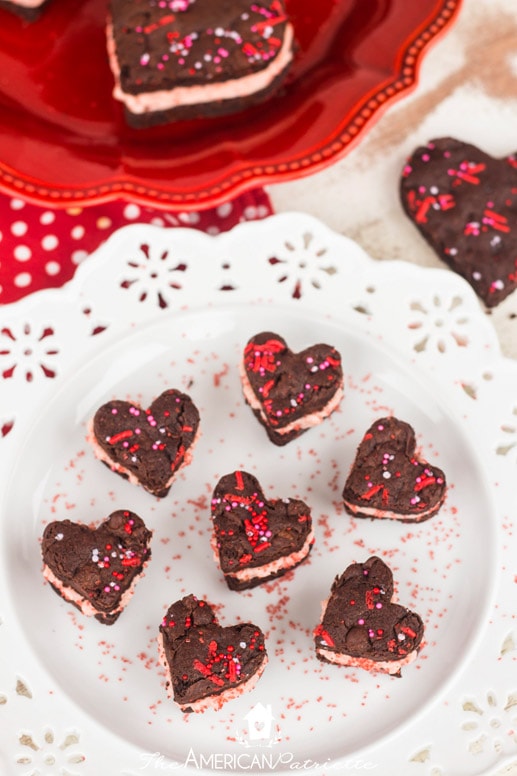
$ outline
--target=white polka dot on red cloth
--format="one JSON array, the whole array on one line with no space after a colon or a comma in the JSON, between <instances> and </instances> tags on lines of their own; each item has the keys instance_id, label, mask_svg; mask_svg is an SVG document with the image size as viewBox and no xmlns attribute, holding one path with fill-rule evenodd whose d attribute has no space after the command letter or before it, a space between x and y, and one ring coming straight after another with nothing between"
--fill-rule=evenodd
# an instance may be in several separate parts
<instances>
[{"instance_id":1,"label":"white polka dot on red cloth","mask_svg":"<svg viewBox=\"0 0 517 776\"><path fill-rule=\"evenodd\" d=\"M135 220L140 216L141 212L140 207L137 205L132 203L125 206L123 213L123 216L128 220Z\"/></svg>"},{"instance_id":2,"label":"white polka dot on red cloth","mask_svg":"<svg viewBox=\"0 0 517 776\"><path fill-rule=\"evenodd\" d=\"M57 236L52 234L47 234L49 235L44 236L41 242L42 248L47 251L53 250L58 246L59 242Z\"/></svg>"},{"instance_id":3,"label":"white polka dot on red cloth","mask_svg":"<svg viewBox=\"0 0 517 776\"><path fill-rule=\"evenodd\" d=\"M81 250L80 250L73 252L71 255L71 259L73 263L77 265L79 264L89 255L87 251Z\"/></svg>"},{"instance_id":4,"label":"white polka dot on red cloth","mask_svg":"<svg viewBox=\"0 0 517 776\"><path fill-rule=\"evenodd\" d=\"M31 274L27 272L23 272L15 276L14 281L15 285L20 288L24 288L31 284L32 278Z\"/></svg>"},{"instance_id":5,"label":"white polka dot on red cloth","mask_svg":"<svg viewBox=\"0 0 517 776\"><path fill-rule=\"evenodd\" d=\"M25 235L28 230L28 226L26 222L22 221L14 221L11 226L11 233L15 236L19 237Z\"/></svg>"},{"instance_id":6,"label":"white polka dot on red cloth","mask_svg":"<svg viewBox=\"0 0 517 776\"><path fill-rule=\"evenodd\" d=\"M15 247L13 254L15 258L19 261L29 261L32 257L32 252L30 248L26 245L21 244Z\"/></svg>"},{"instance_id":7,"label":"white polka dot on red cloth","mask_svg":"<svg viewBox=\"0 0 517 776\"><path fill-rule=\"evenodd\" d=\"M228 217L231 212L232 212L233 206L231 202L227 202L217 207L217 213L219 217L223 218Z\"/></svg>"},{"instance_id":8,"label":"white polka dot on red cloth","mask_svg":"<svg viewBox=\"0 0 517 776\"><path fill-rule=\"evenodd\" d=\"M50 276L54 276L58 274L61 270L61 265L56 261L50 261L45 264L45 269L46 273Z\"/></svg>"},{"instance_id":9,"label":"white polka dot on red cloth","mask_svg":"<svg viewBox=\"0 0 517 776\"><path fill-rule=\"evenodd\" d=\"M40 217L40 223L43 225L49 225L54 222L56 217L54 213L51 211L45 211Z\"/></svg>"},{"instance_id":10,"label":"white polka dot on red cloth","mask_svg":"<svg viewBox=\"0 0 517 776\"><path fill-rule=\"evenodd\" d=\"M192 212L183 212L178 214L178 218L183 224L190 225L194 225L200 222L200 214L195 211Z\"/></svg>"},{"instance_id":11,"label":"white polka dot on red cloth","mask_svg":"<svg viewBox=\"0 0 517 776\"><path fill-rule=\"evenodd\" d=\"M78 225L74 226L70 233L72 238L72 239L77 240L82 239L85 233L85 228L81 225Z\"/></svg>"},{"instance_id":12,"label":"white polka dot on red cloth","mask_svg":"<svg viewBox=\"0 0 517 776\"><path fill-rule=\"evenodd\" d=\"M25 202L22 200L15 198L13 198L10 202L10 207L15 210L19 210L25 207Z\"/></svg>"}]
</instances>

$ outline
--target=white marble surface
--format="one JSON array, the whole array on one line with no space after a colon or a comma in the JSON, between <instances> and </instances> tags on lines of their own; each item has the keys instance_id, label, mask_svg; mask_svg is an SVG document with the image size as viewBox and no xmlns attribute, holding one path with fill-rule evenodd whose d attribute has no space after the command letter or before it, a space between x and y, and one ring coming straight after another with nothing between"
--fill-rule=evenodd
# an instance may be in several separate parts
<instances>
[{"instance_id":1,"label":"white marble surface","mask_svg":"<svg viewBox=\"0 0 517 776\"><path fill-rule=\"evenodd\" d=\"M323 171L298 180L269 187L268 192L277 212L296 210L312 214L337 231L353 238L378 260L400 259L426 266L444 266L403 213L398 196L399 177L405 158L419 145L435 137L449 135L475 144L494 156L504 156L517 150L517 0L464 0L459 16L445 34L434 42L423 58L417 85L411 93L390 106L347 155ZM489 313L498 332L503 354L517 359L517 291Z\"/></svg>"}]
</instances>

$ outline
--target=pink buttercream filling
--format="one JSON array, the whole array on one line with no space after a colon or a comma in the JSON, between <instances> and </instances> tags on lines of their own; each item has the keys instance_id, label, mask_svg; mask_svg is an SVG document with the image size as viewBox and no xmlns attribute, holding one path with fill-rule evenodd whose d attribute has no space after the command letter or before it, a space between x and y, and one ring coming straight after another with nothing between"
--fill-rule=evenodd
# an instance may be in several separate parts
<instances>
[{"instance_id":1,"label":"pink buttercream filling","mask_svg":"<svg viewBox=\"0 0 517 776\"><path fill-rule=\"evenodd\" d=\"M122 611L126 607L133 595L135 586L142 573L134 577L130 586L123 594L117 607L109 611L104 611L96 608L86 599L82 595L72 588L63 584L61 580L55 575L48 565L44 564L43 575L45 579L57 589L62 597L67 601L76 605L85 616L105 615L112 615ZM147 563L143 563L142 569L144 569Z\"/></svg>"},{"instance_id":2,"label":"pink buttercream filling","mask_svg":"<svg viewBox=\"0 0 517 776\"><path fill-rule=\"evenodd\" d=\"M345 500L344 503L349 511L355 514L359 514L377 518L391 519L403 521L418 521L437 512L443 503L443 498L434 506L422 511L407 514L372 507L360 506L354 503L351 503Z\"/></svg>"},{"instance_id":3,"label":"pink buttercream filling","mask_svg":"<svg viewBox=\"0 0 517 776\"><path fill-rule=\"evenodd\" d=\"M232 577L241 581L247 581L259 578L266 578L276 573L281 570L286 571L302 562L308 554L315 539L314 532L312 528L301 549L297 551L266 564L256 567L250 567L233 572L224 572L226 576ZM219 562L219 555L216 542L216 538L212 536L212 547L216 561Z\"/></svg>"},{"instance_id":4,"label":"pink buttercream filling","mask_svg":"<svg viewBox=\"0 0 517 776\"><path fill-rule=\"evenodd\" d=\"M87 442L92 446L95 456L101 461L105 463L114 471L124 475L130 483L137 485L142 484L138 478L129 470L111 459L104 449L100 446L96 439L93 429L93 420L90 420L87 433ZM200 427L198 429L191 444L184 454L182 461L178 467L163 486L163 489L169 488L172 484L181 468L190 464L193 457L193 450L200 436Z\"/></svg>"},{"instance_id":5,"label":"pink buttercream filling","mask_svg":"<svg viewBox=\"0 0 517 776\"><path fill-rule=\"evenodd\" d=\"M107 24L107 48L109 61L115 80L113 95L114 99L122 101L130 112L137 114L169 110L178 106L203 104L244 97L264 90L286 69L292 58L293 29L290 24L286 24L284 40L278 54L266 68L239 78L213 84L190 86L179 86L172 89L145 92L135 95L123 91L120 82L120 69L117 57L112 24Z\"/></svg>"},{"instance_id":6,"label":"pink buttercream filling","mask_svg":"<svg viewBox=\"0 0 517 776\"><path fill-rule=\"evenodd\" d=\"M248 378L242 362L240 365L240 372L244 397L252 409L259 412L263 422L277 434L282 435L287 434L293 431L306 430L319 424L337 409L344 395L344 391L342 385L338 386L336 391L329 401L321 410L307 415L289 424L278 428L271 426L268 416L264 412L261 403L257 398Z\"/></svg>"},{"instance_id":7,"label":"pink buttercream filling","mask_svg":"<svg viewBox=\"0 0 517 776\"><path fill-rule=\"evenodd\" d=\"M391 674L397 674L405 666L413 662L417 656L417 651L410 652L407 656L398 660L390 661L376 661L371 659L354 657L341 653L337 653L322 647L317 647L316 652L330 662L338 665L352 667L358 667L373 672L385 672Z\"/></svg>"},{"instance_id":8,"label":"pink buttercream filling","mask_svg":"<svg viewBox=\"0 0 517 776\"><path fill-rule=\"evenodd\" d=\"M255 687L267 664L268 660L267 653L264 653L262 662L257 671L247 680L227 689L220 693L205 697L193 702L183 704L176 701L182 710L190 710L194 712L202 712L209 708L217 711L228 701L238 697L244 693L250 691ZM158 645L159 659L166 669L170 678L170 670L163 644L163 635L160 633L158 637ZM168 697L174 700L173 687L170 680L167 687L167 693Z\"/></svg>"},{"instance_id":9,"label":"pink buttercream filling","mask_svg":"<svg viewBox=\"0 0 517 776\"><path fill-rule=\"evenodd\" d=\"M46 0L8 0L11 4L19 7L28 8L36 8L42 5Z\"/></svg>"}]
</instances>

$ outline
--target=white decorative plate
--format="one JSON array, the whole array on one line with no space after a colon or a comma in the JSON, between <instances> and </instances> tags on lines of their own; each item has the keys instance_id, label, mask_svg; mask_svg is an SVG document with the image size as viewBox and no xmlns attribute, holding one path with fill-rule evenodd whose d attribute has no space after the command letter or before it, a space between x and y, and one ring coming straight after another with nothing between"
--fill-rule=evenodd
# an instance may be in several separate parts
<instances>
[{"instance_id":1,"label":"white decorative plate","mask_svg":"<svg viewBox=\"0 0 517 776\"><path fill-rule=\"evenodd\" d=\"M303 214L287 214L244 225L216 238L185 229L131 226L117 232L80 269L65 289L41 292L0 310L0 430L0 552L0 773L12 776L35 774L134 775L147 771L286 773L292 771L468 776L499 769L517 755L517 628L515 619L517 543L513 528L517 455L517 365L501 357L495 333L469 286L450 271L422 269L404 262L375 262L356 244ZM190 591L216 605L222 625L249 618L265 630L270 661L256 689L212 713L185 715L167 698L156 646L157 628L168 605ZM137 511L153 530L153 558L128 607L112 627L84 617L52 593L42 579L39 540L46 522L58 518L97 523L118 507ZM219 477L240 467L255 474L270 497L297 496L311 504L317 540L309 561L277 582L242 593L229 591L211 557L209 497ZM375 553L393 569L399 602L419 612L426 625L425 646L400 679L322 664L315 658L312 634L335 574ZM343 406L331 418L282 449L271 444L241 397L237 366L245 341L263 328L281 333L295 351L321 340L341 350L346 378ZM158 500L99 465L85 441L87 421L99 405L110 398L131 398L147 404L168 385L188 391L200 409L202 434L191 465L182 471L167 499ZM445 505L436 517L418 525L351 519L342 509L341 492L361 436L374 419L392 413L414 425L422 454L445 470L450 484Z\"/></svg>"}]
</instances>

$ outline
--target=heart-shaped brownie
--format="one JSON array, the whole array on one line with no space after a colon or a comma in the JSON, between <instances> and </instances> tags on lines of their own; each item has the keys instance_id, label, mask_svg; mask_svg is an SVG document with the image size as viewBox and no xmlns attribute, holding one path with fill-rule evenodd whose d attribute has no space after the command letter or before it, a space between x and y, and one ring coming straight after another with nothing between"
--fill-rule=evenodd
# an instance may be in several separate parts
<instances>
[{"instance_id":1,"label":"heart-shaped brownie","mask_svg":"<svg viewBox=\"0 0 517 776\"><path fill-rule=\"evenodd\" d=\"M503 159L494 158L473 145L453 138L446 137L433 140L426 146L417 148L407 161L401 178L400 191L403 208L411 220L438 255L450 268L465 278L488 307L495 307L517 287L517 158L515 154Z\"/></svg>"},{"instance_id":2,"label":"heart-shaped brownie","mask_svg":"<svg viewBox=\"0 0 517 776\"><path fill-rule=\"evenodd\" d=\"M241 377L244 396L259 421L264 427L271 441L278 445L283 445L296 438L306 430L320 423L338 407L343 395L343 377L341 357L335 348L325 344L315 344L297 353L292 351L281 336L272 332L261 332L250 339L245 347L241 367Z\"/></svg>"},{"instance_id":3,"label":"heart-shaped brownie","mask_svg":"<svg viewBox=\"0 0 517 776\"><path fill-rule=\"evenodd\" d=\"M156 398L148 409L143 409L137 404L119 400L113 400L101 406L95 414L90 427L89 440L93 446L96 456L116 472L136 484L140 484L150 493L160 498L167 495L178 469L190 463L199 427L199 412L189 396L175 389L169 389Z\"/></svg>"},{"instance_id":4,"label":"heart-shaped brownie","mask_svg":"<svg viewBox=\"0 0 517 776\"><path fill-rule=\"evenodd\" d=\"M140 517L129 510L116 510L96 528L66 520L48 523L44 531L41 548L44 566L43 573L55 591L65 600L75 605L83 614L94 617L104 624L113 624L131 598L137 578L141 575L151 556L150 543L152 532L148 530Z\"/></svg>"},{"instance_id":5,"label":"heart-shaped brownie","mask_svg":"<svg viewBox=\"0 0 517 776\"><path fill-rule=\"evenodd\" d=\"M268 98L278 89L288 72L293 56L294 31L287 14L284 0L177 0L157 2L153 0L110 0L110 18L107 28L108 55L115 81L114 97L124 103L128 122L137 128L173 120L222 115L246 108Z\"/></svg>"},{"instance_id":6,"label":"heart-shaped brownie","mask_svg":"<svg viewBox=\"0 0 517 776\"><path fill-rule=\"evenodd\" d=\"M317 657L322 661L400 676L402 667L415 660L423 636L424 626L420 616L404 607L392 602L393 590L393 578L391 570L379 557L372 556L364 563L353 563L333 582L329 599L325 604L322 620L315 630L315 646Z\"/></svg>"},{"instance_id":7,"label":"heart-shaped brownie","mask_svg":"<svg viewBox=\"0 0 517 776\"><path fill-rule=\"evenodd\" d=\"M388 518L409 522L420 522L433 516L442 505L446 492L445 472L417 456L415 432L409 424L394 417L379 419L368 429L361 442L343 491L343 500L346 511L359 517Z\"/></svg>"},{"instance_id":8,"label":"heart-shaped brownie","mask_svg":"<svg viewBox=\"0 0 517 776\"><path fill-rule=\"evenodd\" d=\"M229 588L233 590L241 590L253 587L282 575L302 562L308 555L314 543L310 508L301 500L288 498L267 500L257 479L246 471L237 471L221 477L214 491L211 506L213 525L212 545L216 559L223 573Z\"/></svg>"},{"instance_id":9,"label":"heart-shaped brownie","mask_svg":"<svg viewBox=\"0 0 517 776\"><path fill-rule=\"evenodd\" d=\"M224 627L219 625L210 604L190 594L170 606L159 628L159 648L160 658L167 671L167 692L184 712L199 712L209 708L218 709L226 702L253 688L267 664L267 653L262 632L258 626L248 622Z\"/></svg>"}]
</instances>

